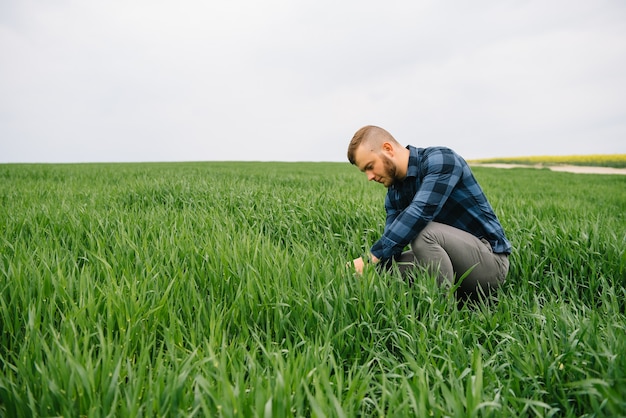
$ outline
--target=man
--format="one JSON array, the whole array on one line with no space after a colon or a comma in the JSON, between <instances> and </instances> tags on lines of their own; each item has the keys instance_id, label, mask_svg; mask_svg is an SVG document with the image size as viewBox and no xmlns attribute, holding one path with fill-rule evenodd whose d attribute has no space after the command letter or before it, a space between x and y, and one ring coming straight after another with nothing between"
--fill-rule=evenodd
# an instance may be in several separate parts
<instances>
[{"instance_id":1,"label":"man","mask_svg":"<svg viewBox=\"0 0 626 418\"><path fill-rule=\"evenodd\" d=\"M371 248L368 255L353 260L352 265L361 274L366 263L390 265L392 260L415 263L426 268L438 277L438 284L452 285L469 271L457 290L457 296L461 299L474 299L495 289L505 280L509 266L508 256L511 251L511 245L505 236L502 226L464 159L448 148L442 147L418 148L411 146L403 147L384 129L374 126L365 126L357 131L351 141L348 150L348 160L367 175L368 179L383 184L388 190L385 202L387 216L383 235ZM410 251L402 252L406 245L410 245Z\"/></svg>"}]
</instances>

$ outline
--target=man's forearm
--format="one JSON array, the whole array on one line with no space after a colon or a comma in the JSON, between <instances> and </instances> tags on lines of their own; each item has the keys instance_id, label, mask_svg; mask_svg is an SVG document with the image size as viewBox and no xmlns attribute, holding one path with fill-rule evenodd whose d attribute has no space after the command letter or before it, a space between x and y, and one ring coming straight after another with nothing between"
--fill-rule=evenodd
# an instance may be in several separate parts
<instances>
[{"instance_id":1,"label":"man's forearm","mask_svg":"<svg viewBox=\"0 0 626 418\"><path fill-rule=\"evenodd\" d=\"M368 262L374 264L378 263L380 260L379 258L374 255L374 254L370 252L370 253L365 256L368 257Z\"/></svg>"}]
</instances>

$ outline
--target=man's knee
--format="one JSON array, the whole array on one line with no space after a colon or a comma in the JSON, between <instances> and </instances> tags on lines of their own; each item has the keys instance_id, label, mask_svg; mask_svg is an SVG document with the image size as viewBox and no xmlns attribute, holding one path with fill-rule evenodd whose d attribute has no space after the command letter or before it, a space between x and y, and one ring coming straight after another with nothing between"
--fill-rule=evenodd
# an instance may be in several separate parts
<instances>
[{"instance_id":1,"label":"man's knee","mask_svg":"<svg viewBox=\"0 0 626 418\"><path fill-rule=\"evenodd\" d=\"M414 253L419 257L419 255L432 250L433 246L441 247L440 239L437 226L440 225L435 222L429 222L426 226L417 236L411 243L411 248Z\"/></svg>"}]
</instances>

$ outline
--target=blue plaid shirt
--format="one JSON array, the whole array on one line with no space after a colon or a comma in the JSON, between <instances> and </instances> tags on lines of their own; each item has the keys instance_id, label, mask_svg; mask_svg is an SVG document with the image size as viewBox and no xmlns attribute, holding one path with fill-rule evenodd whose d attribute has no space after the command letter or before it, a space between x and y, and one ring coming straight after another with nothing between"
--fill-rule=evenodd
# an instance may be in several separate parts
<instances>
[{"instance_id":1,"label":"blue plaid shirt","mask_svg":"<svg viewBox=\"0 0 626 418\"><path fill-rule=\"evenodd\" d=\"M511 246L495 213L464 159L450 149L443 147L417 148L412 146L407 146L410 152L407 175L404 180L389 187L385 201L386 223L383 235L371 248L371 253L378 258L385 261L398 254L416 237L429 222L434 221L452 226L470 233L480 239L484 238L490 243L494 253L511 253Z\"/></svg>"}]
</instances>

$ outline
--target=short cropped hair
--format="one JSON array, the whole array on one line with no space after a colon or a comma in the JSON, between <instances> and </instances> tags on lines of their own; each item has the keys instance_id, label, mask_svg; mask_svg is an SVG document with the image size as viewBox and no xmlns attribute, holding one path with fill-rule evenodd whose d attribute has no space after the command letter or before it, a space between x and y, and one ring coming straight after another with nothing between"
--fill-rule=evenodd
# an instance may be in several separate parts
<instances>
[{"instance_id":1,"label":"short cropped hair","mask_svg":"<svg viewBox=\"0 0 626 418\"><path fill-rule=\"evenodd\" d=\"M355 157L356 151L362 144L371 143L371 145L378 145L385 141L392 142L397 144L397 142L389 132L377 126L368 125L359 129L354 135L349 144L347 154L348 159L353 166L355 163Z\"/></svg>"}]
</instances>

